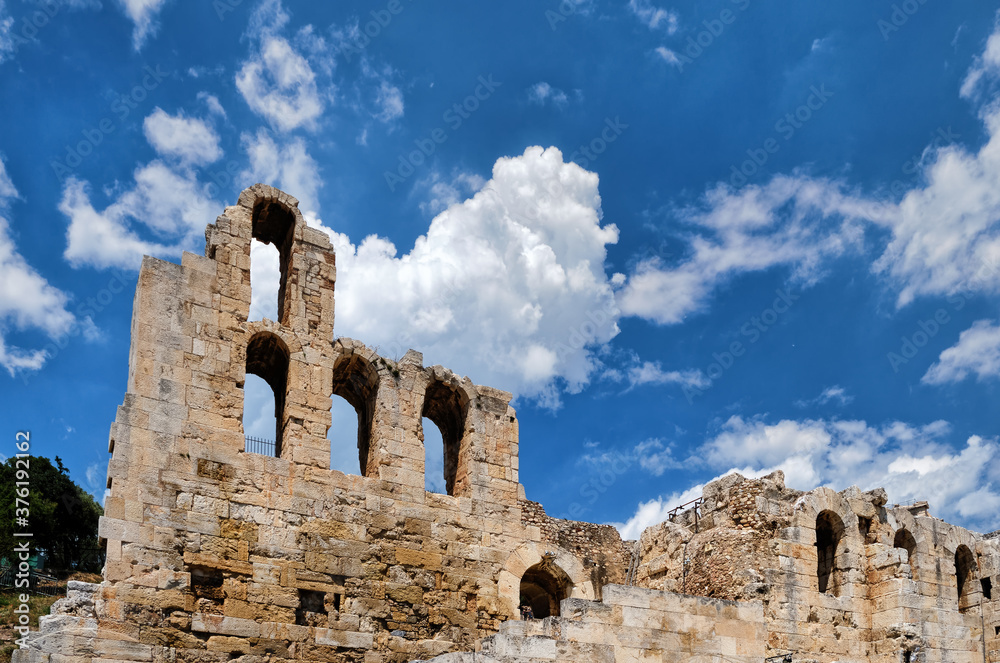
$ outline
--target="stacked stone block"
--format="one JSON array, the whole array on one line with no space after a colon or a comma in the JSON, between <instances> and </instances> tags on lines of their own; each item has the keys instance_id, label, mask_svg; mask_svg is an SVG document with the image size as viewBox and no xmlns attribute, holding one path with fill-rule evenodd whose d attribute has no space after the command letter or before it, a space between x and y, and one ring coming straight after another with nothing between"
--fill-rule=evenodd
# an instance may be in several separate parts
<instances>
[{"instance_id":1,"label":"stacked stone block","mask_svg":"<svg viewBox=\"0 0 1000 663\"><path fill-rule=\"evenodd\" d=\"M645 531L640 538L636 587L623 587L634 549L613 527L552 518L526 497L518 479L518 424L509 393L473 383L441 366L426 367L415 350L394 361L355 340L334 336L335 259L328 237L306 225L293 198L268 186L254 185L207 228L205 257L185 253L180 265L144 258L135 295L127 391L109 436L108 496L99 529L108 553L101 585L70 583L69 594L41 623L28 648L15 652L15 663L268 663L282 661L397 663L440 656L439 661L754 661L792 651L796 662L1000 662L1000 611L991 589L998 580L998 542L931 517L926 508L887 507L884 491L789 490L780 473L752 481L732 474L706 486L701 504ZM275 456L247 453L242 422L246 374L263 377L276 396ZM280 256L279 320L249 321L251 241L273 243ZM358 411L358 477L330 469L331 398L344 397ZM519 622L521 580L551 572L562 600L560 617ZM425 491L424 417L443 431L446 495Z\"/></svg>"}]
</instances>

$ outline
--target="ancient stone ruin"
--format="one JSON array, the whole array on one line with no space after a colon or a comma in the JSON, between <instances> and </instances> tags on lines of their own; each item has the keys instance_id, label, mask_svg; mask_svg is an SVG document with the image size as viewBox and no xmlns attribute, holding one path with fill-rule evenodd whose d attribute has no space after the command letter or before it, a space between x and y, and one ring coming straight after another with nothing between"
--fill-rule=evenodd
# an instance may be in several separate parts
<instances>
[{"instance_id":1,"label":"ancient stone ruin","mask_svg":"<svg viewBox=\"0 0 1000 663\"><path fill-rule=\"evenodd\" d=\"M269 186L255 185L207 228L205 257L186 253L179 265L147 257L142 264L134 304L127 393L110 432L107 508L99 530L108 551L101 585L74 583L14 663L262 663L291 660L382 663L414 661L463 662L609 661L971 663L1000 661L1000 616L991 589L998 572L998 541L933 518L925 505L890 506L883 491L789 490L780 472L754 481L734 474L707 485L701 499L627 543L611 527L556 519L528 499L518 481L518 424L509 393L478 385L439 366L427 367L412 349L398 363L334 332L335 258L327 235L306 226L293 198ZM253 238L278 247L281 268L277 321L250 322L250 245ZM242 422L245 375L261 376L274 389L277 423L273 452L247 447ZM357 410L360 477L330 470L331 396L344 397ZM443 431L446 495L426 491L422 418L427 417ZM535 619L522 619L521 606L530 605Z\"/></svg>"}]
</instances>

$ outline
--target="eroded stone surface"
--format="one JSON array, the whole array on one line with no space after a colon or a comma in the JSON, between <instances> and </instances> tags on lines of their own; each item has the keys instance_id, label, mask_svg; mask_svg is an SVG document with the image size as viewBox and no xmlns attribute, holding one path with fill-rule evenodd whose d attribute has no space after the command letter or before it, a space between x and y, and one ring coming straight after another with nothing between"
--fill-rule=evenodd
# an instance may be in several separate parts
<instances>
[{"instance_id":1,"label":"eroded stone surface","mask_svg":"<svg viewBox=\"0 0 1000 663\"><path fill-rule=\"evenodd\" d=\"M254 185L206 229L206 257L185 253L181 265L145 258L135 295L127 393L110 432L107 507L100 526L108 557L101 585L74 583L14 661L32 663L345 661L359 663L498 661L753 661L794 650L795 661L1000 661L1000 617L984 583L997 580L997 541L929 517L927 507L887 507L884 491L819 489L805 494L787 489L780 473L754 481L733 474L706 486L703 504L643 533L637 548L608 526L552 519L518 484L518 425L510 394L474 383L442 367L424 367L421 354L411 350L397 363L355 340L334 337L335 259L327 236L305 226L294 199L270 186ZM278 396L277 457L244 452L243 387L248 371L265 379ZM276 244L282 258L279 321L249 322L251 238ZM359 477L331 470L328 431L332 396L347 399L359 413ZM422 417L437 423L444 437L447 496L425 491ZM518 619L522 588L540 609L560 615L527 622ZM638 586L625 587L631 566Z\"/></svg>"}]
</instances>

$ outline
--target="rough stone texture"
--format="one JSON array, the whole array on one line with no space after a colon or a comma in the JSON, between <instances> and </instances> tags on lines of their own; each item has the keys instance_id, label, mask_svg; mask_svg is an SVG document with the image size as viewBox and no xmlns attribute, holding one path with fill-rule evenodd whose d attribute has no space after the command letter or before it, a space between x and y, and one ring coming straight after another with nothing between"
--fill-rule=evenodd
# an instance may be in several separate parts
<instances>
[{"instance_id":1,"label":"rough stone texture","mask_svg":"<svg viewBox=\"0 0 1000 663\"><path fill-rule=\"evenodd\" d=\"M883 490L863 492L854 487L838 493L824 487L805 493L785 488L783 475L778 472L756 481L732 474L706 486L696 532L692 512L644 531L641 541L642 556L636 579L641 586L721 598L763 601L769 652L795 651L795 661L948 662L1000 661L1000 619L995 600L983 597L983 579L992 586L997 582L998 542L924 514L927 506L887 507ZM836 548L828 592L818 591L817 520L824 512L833 514L844 527ZM972 566L961 598L957 590L956 555L963 545L969 550ZM916 543L912 559L904 548L895 547L897 533L905 529Z\"/></svg>"},{"instance_id":2,"label":"rough stone texture","mask_svg":"<svg viewBox=\"0 0 1000 663\"><path fill-rule=\"evenodd\" d=\"M564 616L532 621L510 621L503 624L498 634L483 640L481 651L475 659L450 654L433 659L434 663L447 663L451 661L481 661L503 663L523 663L539 661L578 661L582 663L610 663L616 661L706 662L720 660L735 663L760 661L765 655L767 629L761 603L741 603L673 594L633 587L607 585L602 603L569 598L562 602Z\"/></svg>"},{"instance_id":3,"label":"rough stone texture","mask_svg":"<svg viewBox=\"0 0 1000 663\"><path fill-rule=\"evenodd\" d=\"M181 265L145 258L135 295L127 393L110 432L107 506L99 528L108 553L101 585L72 584L14 663L207 663L303 660L391 663L407 661L753 661L794 650L796 661L969 663L1000 660L1000 614L984 583L997 581L998 542L928 516L928 506L887 507L884 491L789 491L780 473L754 481L733 474L706 486L702 504L644 532L639 542L623 542L612 527L550 518L518 482L518 423L508 393L473 383L440 366L424 367L418 351L393 362L357 341L334 337L335 259L327 236L306 226L292 197L268 186L254 185L206 229L206 257L184 254ZM277 395L276 457L244 452L243 387L248 372L265 379ZM275 244L282 259L277 321L249 322L251 238ZM345 397L359 413L358 454L363 477L329 470L330 397ZM422 417L430 418L443 432L446 495L425 492ZM521 622L518 612L522 577L554 579L551 595L560 616ZM632 568L638 586L626 587Z\"/></svg>"}]
</instances>

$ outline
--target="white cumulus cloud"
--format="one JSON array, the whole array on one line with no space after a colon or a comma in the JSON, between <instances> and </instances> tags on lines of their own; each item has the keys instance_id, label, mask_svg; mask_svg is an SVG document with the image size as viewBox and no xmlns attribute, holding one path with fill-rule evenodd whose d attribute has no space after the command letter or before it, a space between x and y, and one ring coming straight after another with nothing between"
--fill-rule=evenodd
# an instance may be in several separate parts
<instances>
[{"instance_id":1,"label":"white cumulus cloud","mask_svg":"<svg viewBox=\"0 0 1000 663\"><path fill-rule=\"evenodd\" d=\"M675 66L680 67L682 62L677 52L669 48L662 46L655 48L655 52L664 60L668 63Z\"/></svg>"},{"instance_id":2,"label":"white cumulus cloud","mask_svg":"<svg viewBox=\"0 0 1000 663\"><path fill-rule=\"evenodd\" d=\"M939 356L938 361L931 366L922 378L922 382L929 384L942 384L962 381L972 374L979 380L1000 377L1000 326L988 320L980 320L975 322L971 328L961 333L957 344L943 351Z\"/></svg>"},{"instance_id":3,"label":"white cumulus cloud","mask_svg":"<svg viewBox=\"0 0 1000 663\"><path fill-rule=\"evenodd\" d=\"M249 169L240 176L245 182L264 182L275 186L294 195L300 202L300 208L307 215L314 216L319 212L318 192L322 185L318 165L309 153L305 141L300 138L289 139L281 138L275 139L266 129L260 129L254 134L245 133L241 137L241 142L249 158Z\"/></svg>"},{"instance_id":4,"label":"white cumulus cloud","mask_svg":"<svg viewBox=\"0 0 1000 663\"><path fill-rule=\"evenodd\" d=\"M860 248L863 237L862 220L883 217L882 204L857 199L834 182L797 176L779 176L762 186L750 186L738 191L723 183L708 191L700 205L678 211L679 219L690 228L688 256L668 265L657 257L640 261L618 296L623 313L646 318L661 324L675 324L704 309L716 287L738 274L761 271L780 266L789 268L797 282L808 285L820 278L829 259Z\"/></svg>"},{"instance_id":5,"label":"white cumulus cloud","mask_svg":"<svg viewBox=\"0 0 1000 663\"><path fill-rule=\"evenodd\" d=\"M257 46L235 76L237 88L251 109L269 122L275 130L286 132L299 128L314 130L325 106L325 99L319 88L315 73L308 60L283 36L278 33L290 18L277 0L262 3L251 17L249 34ZM316 40L306 40L310 45ZM307 28L306 35L312 34Z\"/></svg>"},{"instance_id":6,"label":"white cumulus cloud","mask_svg":"<svg viewBox=\"0 0 1000 663\"><path fill-rule=\"evenodd\" d=\"M723 476L735 471L753 479L778 470L784 471L788 487L806 491L824 485L840 491L854 484L865 490L884 486L891 502L900 503L911 499L928 500L933 515L987 532L1000 526L996 510L982 506L1000 503L1000 486L993 481L1000 467L1000 443L974 435L958 446L946 441L951 429L947 422L937 421L920 427L897 421L878 426L855 420L782 420L771 424L762 417L748 419L735 415L724 423L717 434L705 441L692 457L704 459L704 464ZM641 503L630 520L620 527L624 533L634 537L671 506L675 506L682 495L675 494ZM703 483L684 491L683 497L691 499L700 495ZM979 495L979 500L967 499L972 494Z\"/></svg>"},{"instance_id":7,"label":"white cumulus cloud","mask_svg":"<svg viewBox=\"0 0 1000 663\"><path fill-rule=\"evenodd\" d=\"M498 159L488 182L472 198L452 204L433 219L427 232L402 256L389 240L372 235L355 244L346 236L330 231L338 260L336 335L361 339L390 356L401 356L411 347L425 353L425 364L439 363L474 377L477 382L507 389L555 408L562 387L574 392L587 384L599 363L593 351L616 336L618 312L604 265L607 245L617 242L618 230L614 225L602 225L597 175L565 161L557 148L530 147L521 156ZM256 271L258 281L268 278Z\"/></svg>"},{"instance_id":8,"label":"white cumulus cloud","mask_svg":"<svg viewBox=\"0 0 1000 663\"><path fill-rule=\"evenodd\" d=\"M388 123L403 117L404 113L404 105L403 94L399 88L385 80L381 80L375 93L375 100L378 111L374 117L384 123Z\"/></svg>"},{"instance_id":9,"label":"white cumulus cloud","mask_svg":"<svg viewBox=\"0 0 1000 663\"><path fill-rule=\"evenodd\" d=\"M729 279L750 272L784 267L794 279L807 286L822 277L832 259L863 248L864 233L873 229L889 238L872 268L897 295L897 306L905 306L920 296L942 296L971 292L1000 293L1000 109L996 84L1000 78L1000 26L970 69L962 94L976 97L988 140L974 151L959 145L929 148L924 157L921 181L897 201L885 201L878 195L856 191L841 181L811 177L801 172L775 176L766 182L738 188L726 182L712 186L697 204L673 211L688 249L683 257L669 264L651 258L639 262L618 297L623 312L664 324L675 324L704 309L717 286ZM669 61L669 52L660 53Z\"/></svg>"},{"instance_id":10,"label":"white cumulus cloud","mask_svg":"<svg viewBox=\"0 0 1000 663\"><path fill-rule=\"evenodd\" d=\"M989 37L983 53L976 58L969 70L961 88L961 95L966 98L972 98L979 92L981 87L991 79L1000 78L1000 29L995 29L993 34ZM997 27L1000 28L1000 13L998 19Z\"/></svg>"},{"instance_id":11,"label":"white cumulus cloud","mask_svg":"<svg viewBox=\"0 0 1000 663\"><path fill-rule=\"evenodd\" d=\"M500 386L555 406L558 398L557 382L574 392L587 384L597 364L592 349L616 336L618 314L604 266L607 244L616 242L619 234L615 225L602 226L597 176L565 161L558 149L531 147L520 157L498 159L491 180L472 198L443 210L409 253L401 256L389 241L372 235L355 246L345 236L334 234L338 265L337 334L359 338L400 355L409 347L422 349L428 360L476 376L477 382Z\"/></svg>"},{"instance_id":12,"label":"white cumulus cloud","mask_svg":"<svg viewBox=\"0 0 1000 663\"><path fill-rule=\"evenodd\" d=\"M711 382L701 370L664 370L659 362L643 361L638 362L627 370L627 378L631 386L674 384L686 385L698 388L707 388Z\"/></svg>"},{"instance_id":13,"label":"white cumulus cloud","mask_svg":"<svg viewBox=\"0 0 1000 663\"><path fill-rule=\"evenodd\" d=\"M152 114L144 119L144 132L147 140L159 154L177 158L181 163L202 166L218 160L222 155L222 150L219 145L219 137L211 126L203 120L185 117L183 113L171 115L157 107Z\"/></svg>"},{"instance_id":14,"label":"white cumulus cloud","mask_svg":"<svg viewBox=\"0 0 1000 663\"><path fill-rule=\"evenodd\" d=\"M89 183L74 177L67 178L58 207L69 221L64 257L74 267L137 269L143 255L167 257L184 250L194 250L202 239L205 228L224 206L215 200L216 185L200 183L193 165L205 165L223 156L214 130L202 121L185 117L183 112L173 117L158 108L143 121L146 138L158 154L158 158L135 168L133 185L113 191L105 209L95 208Z\"/></svg>"},{"instance_id":15,"label":"white cumulus cloud","mask_svg":"<svg viewBox=\"0 0 1000 663\"><path fill-rule=\"evenodd\" d=\"M18 251L11 234L7 216L10 201L19 194L7 173L5 163L0 159L0 365L12 376L21 371L37 370L42 367L48 357L44 350L31 350L8 345L5 336L10 329L19 330L38 329L54 340L62 338L73 329L76 322L75 317L67 310L68 296L60 290L54 287L30 265Z\"/></svg>"}]
</instances>

